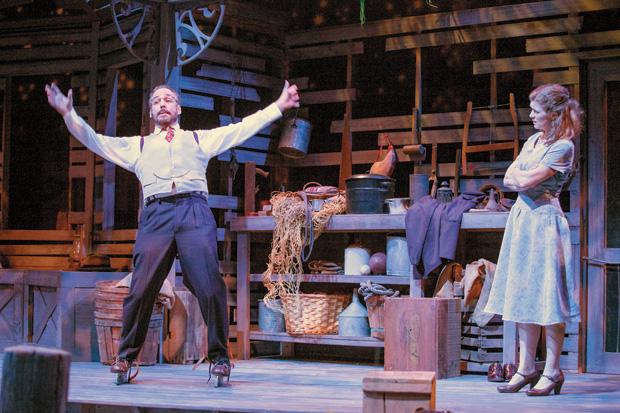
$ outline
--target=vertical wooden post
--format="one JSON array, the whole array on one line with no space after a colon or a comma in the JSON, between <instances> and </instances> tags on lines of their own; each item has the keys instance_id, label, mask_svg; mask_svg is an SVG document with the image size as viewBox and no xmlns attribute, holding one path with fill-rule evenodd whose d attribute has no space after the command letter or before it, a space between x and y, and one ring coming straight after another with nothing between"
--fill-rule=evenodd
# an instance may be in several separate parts
<instances>
[{"instance_id":1,"label":"vertical wooden post","mask_svg":"<svg viewBox=\"0 0 620 413\"><path fill-rule=\"evenodd\" d=\"M103 215L102 230L114 230L115 205L115 189L116 167L111 161L104 160L103 193ZM106 128L106 135L116 134L116 124L117 100L113 99L117 91L114 89L118 87L118 69L109 68L106 73L106 107L107 111ZM114 111L109 110L111 105L114 105Z\"/></svg>"},{"instance_id":2,"label":"vertical wooden post","mask_svg":"<svg viewBox=\"0 0 620 413\"><path fill-rule=\"evenodd\" d=\"M244 207L243 212L246 216L255 211L255 199L256 177L256 164L253 162L246 162L244 168Z\"/></svg>"},{"instance_id":3,"label":"vertical wooden post","mask_svg":"<svg viewBox=\"0 0 620 413\"><path fill-rule=\"evenodd\" d=\"M71 354L65 351L56 349L25 345L20 345L6 349L3 363L0 408L0 412L38 413L42 412L51 413L62 413L66 411Z\"/></svg>"},{"instance_id":4,"label":"vertical wooden post","mask_svg":"<svg viewBox=\"0 0 620 413\"><path fill-rule=\"evenodd\" d=\"M237 347L237 357L240 359L250 359L250 339L249 335L250 331L250 265L250 234L246 232L239 232L237 235Z\"/></svg>"},{"instance_id":5,"label":"vertical wooden post","mask_svg":"<svg viewBox=\"0 0 620 413\"><path fill-rule=\"evenodd\" d=\"M95 167L96 155L91 151L87 151L86 160L86 166L84 211L83 228L84 228L82 241L84 246L83 253L84 256L92 251L92 237L94 226L94 221L95 210L94 206L95 188ZM92 22L91 35L91 55L89 75L88 108L88 122L95 127L96 121L98 60L99 42L99 21Z\"/></svg>"},{"instance_id":6,"label":"vertical wooden post","mask_svg":"<svg viewBox=\"0 0 620 413\"><path fill-rule=\"evenodd\" d=\"M490 103L491 107L496 108L498 104L497 87L497 72L492 72L490 75ZM490 144L494 143L495 136L496 130L496 123L495 114L493 110L491 112L490 138L488 143ZM495 59L497 56L497 39L491 39L490 48L490 59ZM489 156L489 161L494 163L495 159L495 151L490 151ZM495 175L491 175L490 178L491 179L495 178ZM458 192L454 192L455 196Z\"/></svg>"},{"instance_id":7,"label":"vertical wooden post","mask_svg":"<svg viewBox=\"0 0 620 413\"><path fill-rule=\"evenodd\" d=\"M415 128L421 128L422 102L422 64L421 60L422 56L422 49L418 47L415 50L415 80L414 103L414 107L417 108L417 116ZM417 279L410 275L410 297L424 297L424 279ZM418 144L422 144L420 135L420 142L415 142ZM413 133L415 133L420 129L416 129ZM432 145L434 150L436 145ZM410 194L411 197L414 194Z\"/></svg>"},{"instance_id":8,"label":"vertical wooden post","mask_svg":"<svg viewBox=\"0 0 620 413\"><path fill-rule=\"evenodd\" d=\"M11 77L6 77L4 87L4 101L3 105L4 111L3 115L2 136L2 173L0 177L2 180L2 195L0 199L0 209L1 217L0 228L4 229L8 227L9 190L10 156L11 141L10 136L11 132L11 89L12 81Z\"/></svg>"},{"instance_id":9,"label":"vertical wooden post","mask_svg":"<svg viewBox=\"0 0 620 413\"><path fill-rule=\"evenodd\" d=\"M339 183L338 185L340 189L345 189L345 180L352 175L352 137L350 125L352 114L352 102L350 98L346 102L346 106L344 118L344 124L343 133L341 141L341 158L339 178ZM348 53L347 59L346 88L352 88L352 55Z\"/></svg>"}]
</instances>

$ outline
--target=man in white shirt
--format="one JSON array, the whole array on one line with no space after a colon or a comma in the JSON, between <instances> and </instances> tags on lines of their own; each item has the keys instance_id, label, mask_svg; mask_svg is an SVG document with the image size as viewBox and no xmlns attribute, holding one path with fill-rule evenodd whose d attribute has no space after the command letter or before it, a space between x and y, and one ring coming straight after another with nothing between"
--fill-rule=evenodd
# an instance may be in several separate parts
<instances>
[{"instance_id":1,"label":"man in white shirt","mask_svg":"<svg viewBox=\"0 0 620 413\"><path fill-rule=\"evenodd\" d=\"M182 110L177 92L169 86L161 85L153 89L149 98L150 114L156 124L154 132L145 137L137 136L118 138L97 134L74 110L71 89L65 96L55 84L45 86L49 105L61 114L71 134L89 149L103 158L136 174L142 186L144 203L134 248L134 269L129 294L124 302L122 335L118 355L111 368L112 372L117 374L117 384L128 382L131 367L145 339L153 304L176 255L179 256L185 284L198 299L203 317L208 327L208 356L213 365L210 372L218 377L218 385L224 377L230 377L230 364L227 347L228 337L228 320L226 288L219 271L215 220L207 202L206 168L210 159L227 150L242 143L270 123L280 118L285 110L300 106L297 86L286 82L281 95L274 103L234 124L209 130L188 131L180 129L178 120Z\"/></svg>"}]
</instances>

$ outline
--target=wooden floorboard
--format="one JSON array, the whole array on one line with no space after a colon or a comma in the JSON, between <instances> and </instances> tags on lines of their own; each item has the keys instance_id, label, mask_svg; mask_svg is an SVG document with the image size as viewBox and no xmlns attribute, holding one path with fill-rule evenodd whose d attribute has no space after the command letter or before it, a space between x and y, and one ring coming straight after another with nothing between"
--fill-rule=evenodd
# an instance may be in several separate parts
<instances>
[{"instance_id":1,"label":"wooden floorboard","mask_svg":"<svg viewBox=\"0 0 620 413\"><path fill-rule=\"evenodd\" d=\"M98 363L71 363L68 413L108 413L263 412L297 413L302 412L362 412L362 378L370 372L382 369L377 366L270 359L237 361L229 387L215 388L207 382L206 364L194 371L187 365L162 364L143 368L133 384L117 386L112 383L113 375L108 372L108 368ZM437 410L449 410L454 413L467 412L521 412L528 413L551 412L605 412L620 411L620 376L567 373L564 387L560 396L529 398L523 392L516 394L498 394L495 389L496 384L487 381L486 376L466 375L437 382Z\"/></svg>"}]
</instances>

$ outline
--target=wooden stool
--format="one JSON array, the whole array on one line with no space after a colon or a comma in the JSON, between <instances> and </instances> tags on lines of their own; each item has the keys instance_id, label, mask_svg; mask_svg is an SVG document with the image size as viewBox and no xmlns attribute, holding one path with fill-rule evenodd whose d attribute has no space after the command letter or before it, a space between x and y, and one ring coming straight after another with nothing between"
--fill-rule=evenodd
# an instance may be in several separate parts
<instances>
[{"instance_id":1,"label":"wooden stool","mask_svg":"<svg viewBox=\"0 0 620 413\"><path fill-rule=\"evenodd\" d=\"M363 413L396 413L413 412L419 408L430 410L435 410L435 390L436 386L435 373L427 371L406 372L398 371L376 371L363 378Z\"/></svg>"}]
</instances>

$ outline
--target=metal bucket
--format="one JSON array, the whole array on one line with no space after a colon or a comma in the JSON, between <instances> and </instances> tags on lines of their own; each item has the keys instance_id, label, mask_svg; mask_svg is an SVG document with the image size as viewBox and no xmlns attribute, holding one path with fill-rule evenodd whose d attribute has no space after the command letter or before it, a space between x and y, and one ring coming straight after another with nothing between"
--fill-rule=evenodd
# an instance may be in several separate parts
<instances>
[{"instance_id":1,"label":"metal bucket","mask_svg":"<svg viewBox=\"0 0 620 413\"><path fill-rule=\"evenodd\" d=\"M278 151L285 157L297 159L298 158L302 158L307 154L310 137L311 135L312 125L306 120L294 117L295 118L289 118L284 121L278 147Z\"/></svg>"},{"instance_id":2,"label":"metal bucket","mask_svg":"<svg viewBox=\"0 0 620 413\"><path fill-rule=\"evenodd\" d=\"M258 319L259 329L264 332L274 333L279 332L285 332L285 323L284 314L278 311L271 309L265 305L264 301L261 298L258 302ZM276 300L277 305L280 306L282 305L280 300Z\"/></svg>"},{"instance_id":3,"label":"metal bucket","mask_svg":"<svg viewBox=\"0 0 620 413\"><path fill-rule=\"evenodd\" d=\"M413 267L410 261L406 237L402 236L387 236L387 250L386 271L387 275L400 276L411 276L413 269Z\"/></svg>"}]
</instances>

